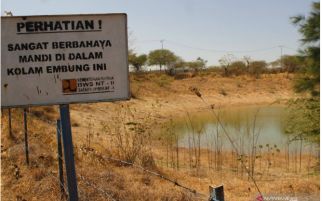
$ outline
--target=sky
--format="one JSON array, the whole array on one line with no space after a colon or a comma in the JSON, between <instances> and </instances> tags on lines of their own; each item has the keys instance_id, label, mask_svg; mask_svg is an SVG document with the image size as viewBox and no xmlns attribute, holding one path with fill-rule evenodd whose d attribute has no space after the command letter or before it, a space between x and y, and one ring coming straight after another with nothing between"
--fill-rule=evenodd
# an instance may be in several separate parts
<instances>
[{"instance_id":1,"label":"sky","mask_svg":"<svg viewBox=\"0 0 322 201\"><path fill-rule=\"evenodd\" d=\"M228 54L232 54L236 59L240 59L244 56L249 56L254 60L265 60L269 62L276 60L283 54L291 55L297 53L301 45L301 36L298 32L298 28L291 23L290 17L302 14L309 14L312 1L307 0L186 0L65 0L1 0L1 14L4 15L4 11L11 11L15 16L30 15L73 14L110 13L127 13L128 19L129 47L139 54L148 54L151 50L160 49L163 42L163 47L172 51L186 61L190 61L200 57L208 61L207 65L219 65L219 59Z\"/></svg>"}]
</instances>

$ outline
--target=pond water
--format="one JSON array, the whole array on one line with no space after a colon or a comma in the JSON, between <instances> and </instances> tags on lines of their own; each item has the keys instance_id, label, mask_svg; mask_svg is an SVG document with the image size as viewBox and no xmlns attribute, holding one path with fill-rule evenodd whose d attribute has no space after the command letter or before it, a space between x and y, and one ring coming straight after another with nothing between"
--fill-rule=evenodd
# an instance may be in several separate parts
<instances>
[{"instance_id":1,"label":"pond water","mask_svg":"<svg viewBox=\"0 0 322 201\"><path fill-rule=\"evenodd\" d=\"M288 145L289 140L293 137L284 132L285 117L286 111L286 107L281 105L271 105L269 106L258 106L236 107L218 110L202 112L197 114L188 114L183 118L173 120L169 124L178 136L178 143L180 147L184 147L201 146L202 148L215 149L219 147L225 150L232 150L234 145L239 151L243 152L250 149L252 145L264 148L271 148L282 151L288 149L292 151L298 151L300 141L294 141ZM312 149L311 143L302 142L302 151L307 152Z\"/></svg>"}]
</instances>

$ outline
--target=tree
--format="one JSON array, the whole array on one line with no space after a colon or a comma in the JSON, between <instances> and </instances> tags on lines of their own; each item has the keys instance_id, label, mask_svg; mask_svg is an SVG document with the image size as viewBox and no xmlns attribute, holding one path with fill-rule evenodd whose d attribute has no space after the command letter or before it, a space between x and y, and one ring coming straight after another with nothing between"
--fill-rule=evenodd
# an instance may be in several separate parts
<instances>
[{"instance_id":1,"label":"tree","mask_svg":"<svg viewBox=\"0 0 322 201\"><path fill-rule=\"evenodd\" d=\"M312 98L307 99L307 98L300 99L292 100L289 102L289 106L287 112L287 116L286 123L284 127L285 132L292 135L294 139L298 138L302 138L304 137L311 141L319 143L320 125L320 106L319 101L316 101L316 99Z\"/></svg>"},{"instance_id":2,"label":"tree","mask_svg":"<svg viewBox=\"0 0 322 201\"><path fill-rule=\"evenodd\" d=\"M220 60L219 58L219 62L224 69L224 75L227 76L229 75L228 68L231 64L232 62L236 60L234 55L230 54L226 54L228 55L224 55Z\"/></svg>"},{"instance_id":3,"label":"tree","mask_svg":"<svg viewBox=\"0 0 322 201\"><path fill-rule=\"evenodd\" d=\"M299 70L301 67L302 62L301 61L301 57L297 56L289 55L285 55L281 58L282 60L283 68L289 73L293 73Z\"/></svg>"},{"instance_id":4,"label":"tree","mask_svg":"<svg viewBox=\"0 0 322 201\"><path fill-rule=\"evenodd\" d=\"M173 67L176 62L178 59L178 58L174 53L169 50L165 49L158 49L150 52L148 56L148 61L149 65L159 65L161 72L162 66L163 65L164 65L168 68L169 68Z\"/></svg>"},{"instance_id":5,"label":"tree","mask_svg":"<svg viewBox=\"0 0 322 201\"><path fill-rule=\"evenodd\" d=\"M256 77L257 78L259 78L261 74L262 74L265 69L267 65L265 61L252 61L251 63L250 61L249 68L249 73L250 73Z\"/></svg>"},{"instance_id":6,"label":"tree","mask_svg":"<svg viewBox=\"0 0 322 201\"><path fill-rule=\"evenodd\" d=\"M272 66L276 68L276 67L280 68L282 63L282 68L281 70L285 72L292 73L298 72L298 71L304 67L304 58L303 56L295 55L283 55L281 58L274 61L270 63Z\"/></svg>"},{"instance_id":7,"label":"tree","mask_svg":"<svg viewBox=\"0 0 322 201\"><path fill-rule=\"evenodd\" d=\"M128 58L129 62L134 68L136 72L138 72L142 70L142 68L143 64L144 66L147 61L147 55L143 54L138 56L134 53L129 52L129 54Z\"/></svg>"},{"instance_id":8,"label":"tree","mask_svg":"<svg viewBox=\"0 0 322 201\"><path fill-rule=\"evenodd\" d=\"M205 68L207 61L202 59L203 58L199 57L194 61L186 62L186 65L190 68L195 70L196 72L204 68Z\"/></svg>"},{"instance_id":9,"label":"tree","mask_svg":"<svg viewBox=\"0 0 322 201\"><path fill-rule=\"evenodd\" d=\"M312 5L312 10L307 18L302 15L296 16L291 18L292 22L299 27L299 31L302 36L301 42L302 41L304 48L301 53L305 56L305 67L299 77L295 86L296 92L310 91L313 96L319 96L320 72L320 3L315 1Z\"/></svg>"},{"instance_id":10,"label":"tree","mask_svg":"<svg viewBox=\"0 0 322 201\"><path fill-rule=\"evenodd\" d=\"M320 3L315 1L312 5L312 10L307 18L301 15L297 16L291 18L293 23L299 27L299 31L302 36L303 49L301 53L304 60L304 66L298 75L295 85L296 92L310 92L312 97L299 99L291 102L289 106L289 113L286 126L286 132L295 135L295 137L300 137L300 139L307 138L319 143L320 129L320 93L319 89L320 81Z\"/></svg>"},{"instance_id":11,"label":"tree","mask_svg":"<svg viewBox=\"0 0 322 201\"><path fill-rule=\"evenodd\" d=\"M247 70L245 63L241 61L235 61L234 63L233 61L229 67L229 72L232 74L236 75L240 75L246 72L246 68Z\"/></svg>"},{"instance_id":12,"label":"tree","mask_svg":"<svg viewBox=\"0 0 322 201\"><path fill-rule=\"evenodd\" d=\"M196 60L201 64L201 68L203 69L206 68L206 64L208 61L203 59L200 57L199 56Z\"/></svg>"},{"instance_id":13,"label":"tree","mask_svg":"<svg viewBox=\"0 0 322 201\"><path fill-rule=\"evenodd\" d=\"M186 62L182 59L183 58L177 57L176 61L172 67L175 68L182 68L186 66Z\"/></svg>"},{"instance_id":14,"label":"tree","mask_svg":"<svg viewBox=\"0 0 322 201\"><path fill-rule=\"evenodd\" d=\"M244 56L243 59L245 63L247 72L249 72L249 68L251 60L251 57L249 56Z\"/></svg>"}]
</instances>

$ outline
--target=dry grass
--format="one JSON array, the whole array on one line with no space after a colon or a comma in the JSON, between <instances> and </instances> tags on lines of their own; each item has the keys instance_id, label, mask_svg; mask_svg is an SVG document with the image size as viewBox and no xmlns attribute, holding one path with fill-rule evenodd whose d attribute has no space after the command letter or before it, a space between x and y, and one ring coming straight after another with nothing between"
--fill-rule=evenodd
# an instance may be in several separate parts
<instances>
[{"instance_id":1,"label":"dry grass","mask_svg":"<svg viewBox=\"0 0 322 201\"><path fill-rule=\"evenodd\" d=\"M199 172L188 167L187 162L180 158L180 171L165 166L165 153L162 140L154 136L152 131L163 125L171 116L184 115L185 111L194 112L199 111L204 105L189 91L190 87L197 86L209 103L223 106L266 103L294 97L290 80L285 78L283 74L263 76L260 80L245 76L230 78L222 78L214 72L209 75L197 76L180 80L175 80L166 76L162 77L156 74L131 75L131 87L137 99L125 102L86 104L71 105L71 116L73 124L73 138L75 150L76 168L78 175L82 175L89 181L102 188L117 200L171 200L186 201L199 200L194 195L165 181L134 168L102 160L102 156L117 156L117 148L110 135L117 135L124 132L124 125L134 122L144 127L145 135L150 138L146 143L143 150L135 160L136 163L163 174L205 194L208 194L208 185L225 184L225 196L227 200L238 201L251 200L257 194L253 184L249 182L246 175L238 175L234 169L236 162L230 153L225 153L225 160L224 167L220 172L209 169L207 165L207 150L201 150L201 168ZM13 109L13 134L16 139L11 139L8 135L8 121L6 111L2 114L1 156L2 160L1 169L2 178L1 195L2 200L60 200L60 193L57 179L56 138L56 127L49 122L55 122L58 116L57 107L36 107L31 110L33 114L29 116L28 126L30 130L29 138L30 150L30 167L25 166L23 139L22 109ZM285 172L283 157L276 157L275 166L270 169L269 173L261 174L257 170L256 177L263 192L304 194L308 193L318 195L319 191L319 171L309 175L304 169L300 174L293 171ZM78 178L80 200L108 200L104 195ZM87 144L86 136L91 129L91 149L84 149ZM228 93L224 96L219 92L222 88ZM125 112L127 107L131 108L131 115ZM303 165L309 157L303 156ZM186 150L180 148L181 156ZM92 152L99 153L94 156Z\"/></svg>"},{"instance_id":2,"label":"dry grass","mask_svg":"<svg viewBox=\"0 0 322 201\"><path fill-rule=\"evenodd\" d=\"M57 177L57 170L58 166L56 156L56 133L54 125L47 124L49 120L37 116L31 117L28 123L30 130L29 136L30 154L30 165L28 168L25 163L23 137L21 119L19 116L21 112L19 108L12 111L14 130L13 134L17 140L13 141L7 135L8 130L7 126L8 122L7 116L3 114L2 121L2 172L2 190L1 199L6 200L60 200L60 192ZM78 176L82 175L90 182L102 188L112 196L116 200L133 200L169 200L188 201L193 200L193 196L189 193L177 188L172 184L162 181L155 177L146 175L146 173L131 167L125 167L118 164L107 162L103 162L89 153L97 148L102 150L101 146L95 146L87 152L80 149L84 143L85 139L79 141L74 141L75 151L76 165ZM107 197L98 190L88 185L78 177L79 192L80 200L107 200ZM150 155L143 155L141 165L152 168L156 168L153 160ZM105 154L109 155L104 147Z\"/></svg>"}]
</instances>

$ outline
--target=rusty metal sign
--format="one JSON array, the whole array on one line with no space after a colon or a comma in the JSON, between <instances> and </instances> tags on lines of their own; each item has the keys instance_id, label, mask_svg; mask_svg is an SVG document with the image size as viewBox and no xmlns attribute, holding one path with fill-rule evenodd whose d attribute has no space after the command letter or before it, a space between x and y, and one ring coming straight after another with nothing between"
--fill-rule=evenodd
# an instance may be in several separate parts
<instances>
[{"instance_id":1,"label":"rusty metal sign","mask_svg":"<svg viewBox=\"0 0 322 201\"><path fill-rule=\"evenodd\" d=\"M1 17L1 96L1 107L14 107L36 105L47 105L120 100L129 99L128 59L127 36L127 14L95 14L93 15L66 15Z\"/></svg>"}]
</instances>

